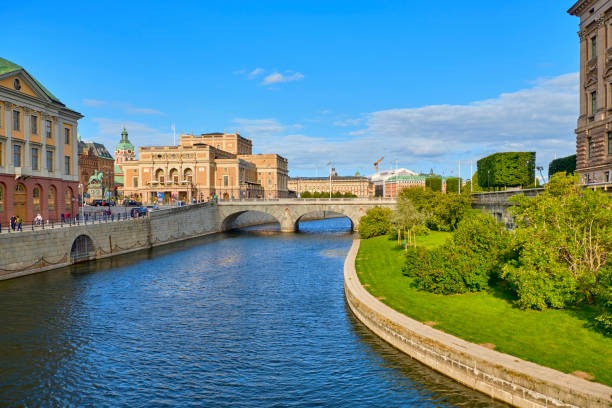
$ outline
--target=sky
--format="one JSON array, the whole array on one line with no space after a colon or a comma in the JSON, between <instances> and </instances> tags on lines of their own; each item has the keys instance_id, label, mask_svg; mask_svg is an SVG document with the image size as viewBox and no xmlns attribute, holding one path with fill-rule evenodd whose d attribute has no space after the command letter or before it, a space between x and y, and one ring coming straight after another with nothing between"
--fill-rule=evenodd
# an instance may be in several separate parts
<instances>
[{"instance_id":1,"label":"sky","mask_svg":"<svg viewBox=\"0 0 612 408\"><path fill-rule=\"evenodd\" d=\"M125 125L135 146L172 145L171 125L175 124L177 134L238 130L243 136L253 139L254 153L278 153L288 159L290 176L325 176L331 161L340 175L373 174L373 163L382 156L381 170L399 167L456 176L461 165L462 177L470 173L470 162L497 151L536 151L538 164L546 169L550 160L575 153L575 129L578 112L579 60L578 19L565 13L573 1L544 0L484 1L264 1L128 2L13 2L0 8L3 31L0 56L21 65L69 107L86 116L78 122L81 139L102 142L112 151Z\"/></svg>"}]
</instances>

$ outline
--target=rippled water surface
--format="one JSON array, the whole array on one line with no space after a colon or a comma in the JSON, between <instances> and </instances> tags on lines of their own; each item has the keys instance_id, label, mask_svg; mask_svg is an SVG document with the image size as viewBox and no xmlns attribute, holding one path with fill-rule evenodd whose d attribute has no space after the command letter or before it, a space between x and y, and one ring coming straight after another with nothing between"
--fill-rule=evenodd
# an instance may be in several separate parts
<instances>
[{"instance_id":1,"label":"rippled water surface","mask_svg":"<svg viewBox=\"0 0 612 408\"><path fill-rule=\"evenodd\" d=\"M258 229L218 235L8 281L0 282L0 406L154 406L297 406L398 407L457 406L474 407L505 406L432 371L380 341L352 316L344 301L342 267L353 236L347 232L349 221L343 218L302 223L300 233L286 234Z\"/></svg>"}]
</instances>

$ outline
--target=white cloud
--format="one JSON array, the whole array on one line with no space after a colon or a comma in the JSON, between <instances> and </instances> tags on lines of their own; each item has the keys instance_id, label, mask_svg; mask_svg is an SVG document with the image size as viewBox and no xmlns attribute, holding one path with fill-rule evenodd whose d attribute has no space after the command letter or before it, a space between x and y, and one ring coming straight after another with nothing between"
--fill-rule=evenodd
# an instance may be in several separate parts
<instances>
[{"instance_id":1,"label":"white cloud","mask_svg":"<svg viewBox=\"0 0 612 408\"><path fill-rule=\"evenodd\" d=\"M264 73L266 71L262 68L256 68L247 75L248 79L253 79L260 75Z\"/></svg>"},{"instance_id":2,"label":"white cloud","mask_svg":"<svg viewBox=\"0 0 612 408\"><path fill-rule=\"evenodd\" d=\"M371 165L378 157L385 155L387 164L397 159L401 166L427 170L431 167L452 169L456 167L457 159L477 159L496 151L536 151L539 165L546 166L556 153L558 157L575 153L575 141L574 130L578 113L578 73L572 73L553 78L535 81L527 88L509 93L502 93L497 97L461 105L432 105L414 108L400 108L371 112L355 122L363 121L364 126L349 133L350 137L324 138L292 133L293 127L281 124L277 119L240 119L245 135L253 139L255 149L263 149L267 152L276 152L288 158L290 169L311 169L317 166L321 168L331 159L338 168L357 169L373 169ZM347 122L338 121L335 125L340 126Z\"/></svg>"},{"instance_id":3,"label":"white cloud","mask_svg":"<svg viewBox=\"0 0 612 408\"><path fill-rule=\"evenodd\" d=\"M356 126L362 122L364 118L357 118L353 119L346 119L334 121L333 124L334 126L345 127L351 127Z\"/></svg>"},{"instance_id":4,"label":"white cloud","mask_svg":"<svg viewBox=\"0 0 612 408\"><path fill-rule=\"evenodd\" d=\"M287 82L300 80L305 76L299 72L293 72L295 73L287 72L286 74L282 74L278 72L273 72L265 77L262 82L263 85L268 85Z\"/></svg>"},{"instance_id":5,"label":"white cloud","mask_svg":"<svg viewBox=\"0 0 612 408\"><path fill-rule=\"evenodd\" d=\"M114 109L118 109L128 114L135 115L165 115L161 111L149 108L143 108L135 107L131 104L120 102L110 102L101 100L85 99L83 101L84 105L96 108L107 107Z\"/></svg>"}]
</instances>

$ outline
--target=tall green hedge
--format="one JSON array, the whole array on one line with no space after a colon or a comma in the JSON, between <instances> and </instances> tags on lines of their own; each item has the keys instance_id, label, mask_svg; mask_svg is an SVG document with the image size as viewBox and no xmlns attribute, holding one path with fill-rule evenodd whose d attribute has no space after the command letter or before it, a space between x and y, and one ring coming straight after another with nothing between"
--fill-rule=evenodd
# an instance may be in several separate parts
<instances>
[{"instance_id":1,"label":"tall green hedge","mask_svg":"<svg viewBox=\"0 0 612 408\"><path fill-rule=\"evenodd\" d=\"M502 153L495 153L477 161L478 183L482 188L493 187L504 187L527 186L533 182L535 171L535 160L536 156L535 152L506 152Z\"/></svg>"},{"instance_id":2,"label":"tall green hedge","mask_svg":"<svg viewBox=\"0 0 612 408\"><path fill-rule=\"evenodd\" d=\"M459 178L455 177L450 177L446 179L446 192L449 193L455 193L459 191Z\"/></svg>"},{"instance_id":3,"label":"tall green hedge","mask_svg":"<svg viewBox=\"0 0 612 408\"><path fill-rule=\"evenodd\" d=\"M426 188L426 189L438 192L442 191L442 179L439 177L427 177L425 182Z\"/></svg>"},{"instance_id":4,"label":"tall green hedge","mask_svg":"<svg viewBox=\"0 0 612 408\"><path fill-rule=\"evenodd\" d=\"M556 159L550 162L548 171L548 175L549 179L553 174L560 172L565 172L568 174L574 174L576 167L576 154L573 155Z\"/></svg>"}]
</instances>

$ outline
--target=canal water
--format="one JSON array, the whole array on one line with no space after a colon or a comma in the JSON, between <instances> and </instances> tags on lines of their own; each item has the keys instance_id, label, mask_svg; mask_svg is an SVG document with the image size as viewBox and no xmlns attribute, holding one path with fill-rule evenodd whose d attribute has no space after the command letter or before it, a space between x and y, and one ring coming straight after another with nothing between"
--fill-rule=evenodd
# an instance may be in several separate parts
<instances>
[{"instance_id":1,"label":"canal water","mask_svg":"<svg viewBox=\"0 0 612 408\"><path fill-rule=\"evenodd\" d=\"M261 227L203 238L0 283L0 406L46 407L87 406L162 407L166 406L249 407L483 407L506 406L460 385L409 358L375 337L348 311L343 294L343 261L354 236L349 233L350 224L346 218L301 223L301 232L287 235Z\"/></svg>"}]
</instances>

